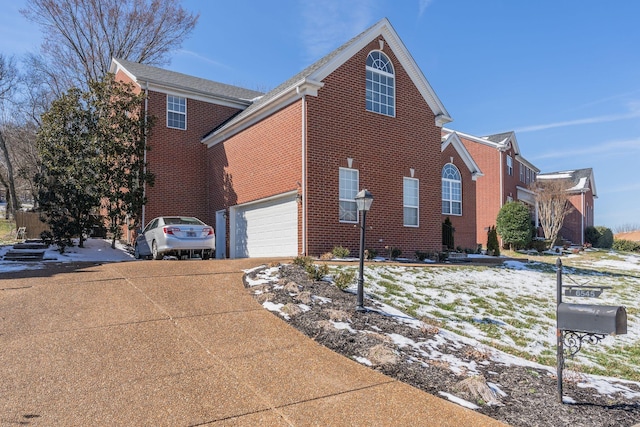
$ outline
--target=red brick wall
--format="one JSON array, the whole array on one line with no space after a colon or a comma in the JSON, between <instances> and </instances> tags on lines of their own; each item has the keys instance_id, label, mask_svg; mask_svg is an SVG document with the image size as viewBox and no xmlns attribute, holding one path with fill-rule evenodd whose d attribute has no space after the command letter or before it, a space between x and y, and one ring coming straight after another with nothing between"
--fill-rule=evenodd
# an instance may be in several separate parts
<instances>
[{"instance_id":1,"label":"red brick wall","mask_svg":"<svg viewBox=\"0 0 640 427\"><path fill-rule=\"evenodd\" d=\"M487 243L487 228L496 225L496 220L501 204L500 173L500 161L501 155L495 148L476 142L461 137L461 140L484 175L483 177L479 178L476 184L476 242L481 243L485 248ZM503 168L506 169L506 161L503 154L502 158Z\"/></svg>"},{"instance_id":2,"label":"red brick wall","mask_svg":"<svg viewBox=\"0 0 640 427\"><path fill-rule=\"evenodd\" d=\"M148 110L150 115L156 117L148 143L149 150L147 154L148 169L155 175L155 185L147 188L147 201L145 218L147 222L159 215L180 215L195 216L210 224L214 223L215 218L208 210L206 147L200 142L202 137L216 126L226 120L238 111L237 109L187 98L187 130L169 129L166 124L166 93L150 92Z\"/></svg>"},{"instance_id":3,"label":"red brick wall","mask_svg":"<svg viewBox=\"0 0 640 427\"><path fill-rule=\"evenodd\" d=\"M594 200L592 191L589 191L583 194L573 194L569 196L569 201L573 207L573 211L565 217L562 228L560 233L563 238L570 241L575 244L580 244L584 243L584 230L589 226L593 226L593 212Z\"/></svg>"},{"instance_id":4,"label":"red brick wall","mask_svg":"<svg viewBox=\"0 0 640 427\"><path fill-rule=\"evenodd\" d=\"M301 101L298 101L236 135L210 148L207 152L207 173L209 181L209 212L213 217L216 211L240 204L299 189L298 183L302 184L302 160ZM298 246L301 247L301 230L298 234L299 238ZM299 228L301 228L301 218L299 213Z\"/></svg>"},{"instance_id":5,"label":"red brick wall","mask_svg":"<svg viewBox=\"0 0 640 427\"><path fill-rule=\"evenodd\" d=\"M155 175L155 185L146 188L147 203L145 207L145 221L148 222L157 216L166 215L180 215L195 216L210 224L215 223L215 213L208 210L208 198L210 185L208 181L206 155L207 149L200 141L204 135L239 111L239 109L187 98L187 115L186 130L173 129L167 128L166 115L166 93L148 91L148 114L154 117L155 121L147 143L148 148L147 157L148 170ZM116 75L116 79L127 82L133 82L124 72L120 71Z\"/></svg>"},{"instance_id":6,"label":"red brick wall","mask_svg":"<svg viewBox=\"0 0 640 427\"><path fill-rule=\"evenodd\" d=\"M442 166L450 162L453 157L453 164L457 167L460 172L462 180L462 215L441 215L442 223L448 216L451 221L455 230L454 237L454 243L455 247L461 246L464 249L476 249L478 243L482 243L484 247L487 243L477 239L476 226L476 181L473 181L471 172L463 161L453 145L450 144L442 153ZM481 176L479 180L484 179Z\"/></svg>"},{"instance_id":7,"label":"red brick wall","mask_svg":"<svg viewBox=\"0 0 640 427\"><path fill-rule=\"evenodd\" d=\"M373 206L367 217L366 246L382 252L385 246L399 247L407 257L413 257L416 250L433 250L441 248L441 201L440 128L436 127L433 113L389 48L384 49L395 67L396 79L396 118L365 111L366 57L370 51L379 48L377 38L322 81L326 85L320 89L318 98L308 96L308 206L309 228L308 232L309 254L315 255L330 251L334 246L343 245L356 254L359 247L359 227L352 223L339 223L339 167L347 165L347 158L354 159L354 167L359 170L360 189L368 188L374 196ZM403 227L403 177L410 177L410 167L415 169L415 178L419 178L419 228Z\"/></svg>"}]
</instances>

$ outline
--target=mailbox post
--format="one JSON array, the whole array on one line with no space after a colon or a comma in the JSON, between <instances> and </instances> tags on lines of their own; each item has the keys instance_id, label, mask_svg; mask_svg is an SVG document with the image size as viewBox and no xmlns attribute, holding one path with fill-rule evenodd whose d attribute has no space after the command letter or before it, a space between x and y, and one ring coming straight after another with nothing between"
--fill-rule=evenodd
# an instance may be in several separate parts
<instances>
[{"instance_id":1,"label":"mailbox post","mask_svg":"<svg viewBox=\"0 0 640 427\"><path fill-rule=\"evenodd\" d=\"M567 344L568 350L567 355L572 356L578 353L582 347L583 342L596 344L608 335L618 335L627 333L627 319L625 307L619 306L612 306L566 303L562 302L562 263L559 257L556 262L557 272L557 364L558 394L559 402L563 403L562 394L562 374L564 366L565 344ZM610 287L568 285L565 292L567 296L596 298L600 296L604 289L610 289Z\"/></svg>"}]
</instances>

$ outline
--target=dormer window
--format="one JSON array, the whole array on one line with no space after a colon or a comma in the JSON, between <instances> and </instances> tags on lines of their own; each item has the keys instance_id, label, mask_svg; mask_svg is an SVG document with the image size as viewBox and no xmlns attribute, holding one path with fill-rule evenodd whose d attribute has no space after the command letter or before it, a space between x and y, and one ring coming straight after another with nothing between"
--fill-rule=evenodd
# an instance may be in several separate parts
<instances>
[{"instance_id":1,"label":"dormer window","mask_svg":"<svg viewBox=\"0 0 640 427\"><path fill-rule=\"evenodd\" d=\"M171 95L167 95L167 127L177 129L186 130L186 98Z\"/></svg>"},{"instance_id":2,"label":"dormer window","mask_svg":"<svg viewBox=\"0 0 640 427\"><path fill-rule=\"evenodd\" d=\"M366 67L366 110L389 116L395 116L395 76L393 66L386 55L380 51L373 51L367 56Z\"/></svg>"}]
</instances>

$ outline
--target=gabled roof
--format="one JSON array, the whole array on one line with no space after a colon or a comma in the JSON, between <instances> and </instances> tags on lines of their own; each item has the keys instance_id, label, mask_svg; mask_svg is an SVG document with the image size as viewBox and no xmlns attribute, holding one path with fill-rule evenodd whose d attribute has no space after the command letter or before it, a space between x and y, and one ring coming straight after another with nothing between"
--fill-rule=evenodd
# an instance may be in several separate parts
<instances>
[{"instance_id":1,"label":"gabled roof","mask_svg":"<svg viewBox=\"0 0 640 427\"><path fill-rule=\"evenodd\" d=\"M441 149L442 153L451 144L458 153L465 164L471 173L474 181L479 177L484 176L479 167L474 160L460 139L455 131L447 136L442 138Z\"/></svg>"},{"instance_id":2,"label":"gabled roof","mask_svg":"<svg viewBox=\"0 0 640 427\"><path fill-rule=\"evenodd\" d=\"M584 168L586 169L581 169L538 174L537 179L544 180L567 180L572 186L567 188L567 192L578 193L583 193L591 190L594 198L597 198L597 194L593 171L593 168Z\"/></svg>"},{"instance_id":3,"label":"gabled roof","mask_svg":"<svg viewBox=\"0 0 640 427\"><path fill-rule=\"evenodd\" d=\"M298 99L303 95L317 96L317 91L325 85L321 81L342 65L355 54L377 37L382 36L412 80L436 116L436 122L439 126L452 120L450 116L388 20L384 18L371 27L347 42L318 61L306 68L261 97L245 110L204 137L202 142L211 146L223 140L237 132L271 114L278 109Z\"/></svg>"},{"instance_id":4,"label":"gabled roof","mask_svg":"<svg viewBox=\"0 0 640 427\"><path fill-rule=\"evenodd\" d=\"M459 136L467 140L485 145L500 151L508 150L512 146L517 160L536 172L537 173L541 171L523 156L522 156L516 137L515 132L511 131L497 134L480 137L446 128L443 128L443 134L448 135L454 132L458 133Z\"/></svg>"},{"instance_id":5,"label":"gabled roof","mask_svg":"<svg viewBox=\"0 0 640 427\"><path fill-rule=\"evenodd\" d=\"M122 71L126 74L135 82L142 87L148 84L152 90L158 90L164 92L173 91L240 104L243 108L250 104L255 98L263 95L264 93L188 75L126 60L113 58L110 67L110 72Z\"/></svg>"}]
</instances>

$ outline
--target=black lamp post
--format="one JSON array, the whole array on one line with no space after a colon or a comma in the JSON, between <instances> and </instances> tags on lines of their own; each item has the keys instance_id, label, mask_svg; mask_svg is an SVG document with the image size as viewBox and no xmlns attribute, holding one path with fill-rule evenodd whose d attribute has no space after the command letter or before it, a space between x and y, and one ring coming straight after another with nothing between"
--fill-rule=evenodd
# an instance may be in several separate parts
<instances>
[{"instance_id":1,"label":"black lamp post","mask_svg":"<svg viewBox=\"0 0 640 427\"><path fill-rule=\"evenodd\" d=\"M366 217L366 213L370 210L373 200L373 196L368 190L364 189L359 192L355 197L358 211L362 212L362 221L360 229L360 248L359 273L357 295L357 304L356 311L365 311L363 299L363 286L364 280L363 276L364 258L365 237Z\"/></svg>"}]
</instances>

